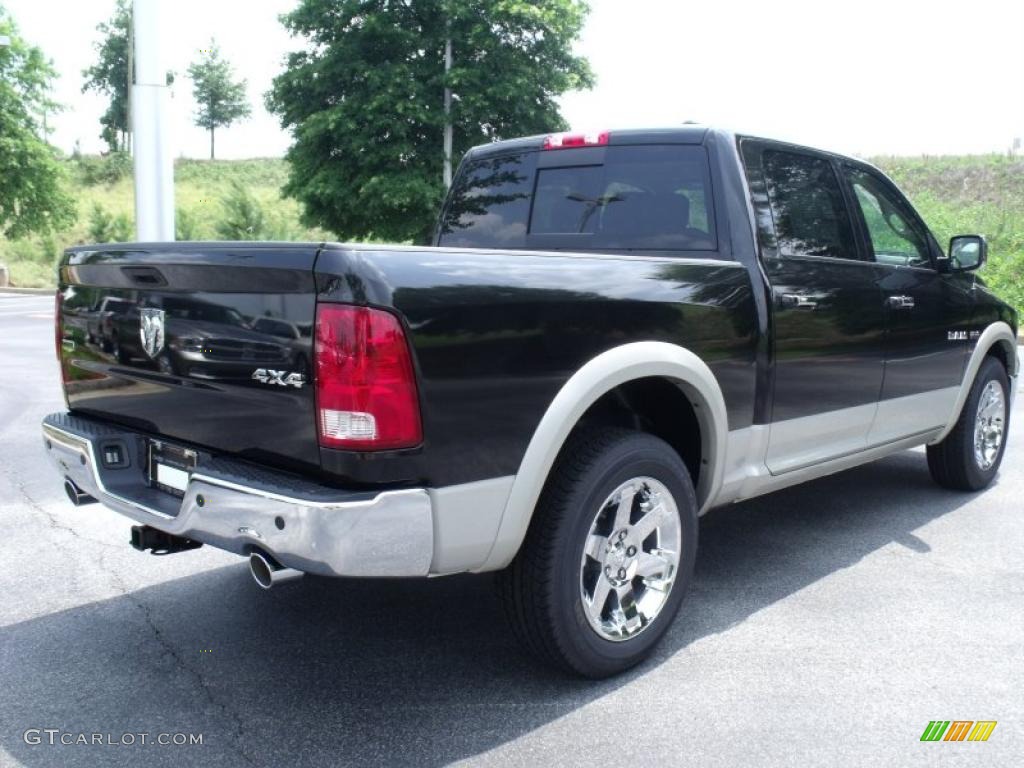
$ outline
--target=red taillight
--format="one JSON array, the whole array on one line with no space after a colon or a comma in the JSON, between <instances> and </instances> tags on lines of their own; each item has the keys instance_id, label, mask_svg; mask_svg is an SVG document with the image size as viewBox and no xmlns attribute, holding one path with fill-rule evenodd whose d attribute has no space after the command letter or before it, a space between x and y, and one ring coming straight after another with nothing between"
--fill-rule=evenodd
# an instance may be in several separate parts
<instances>
[{"instance_id":1,"label":"red taillight","mask_svg":"<svg viewBox=\"0 0 1024 768\"><path fill-rule=\"evenodd\" d=\"M413 447L423 441L414 369L404 332L397 318L389 313L371 308L329 304L320 304L317 309L315 359L318 434L321 446L353 450L390 450Z\"/></svg>"},{"instance_id":2,"label":"red taillight","mask_svg":"<svg viewBox=\"0 0 1024 768\"><path fill-rule=\"evenodd\" d=\"M609 145L610 135L608 131L598 133L566 133L549 135L544 139L543 149L548 150L600 146Z\"/></svg>"}]
</instances>

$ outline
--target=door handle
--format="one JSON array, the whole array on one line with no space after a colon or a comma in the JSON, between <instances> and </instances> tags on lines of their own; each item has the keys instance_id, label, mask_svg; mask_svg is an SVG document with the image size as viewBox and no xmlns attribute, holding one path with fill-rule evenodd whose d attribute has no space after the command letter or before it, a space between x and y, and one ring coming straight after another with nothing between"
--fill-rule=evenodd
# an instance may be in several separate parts
<instances>
[{"instance_id":1,"label":"door handle","mask_svg":"<svg viewBox=\"0 0 1024 768\"><path fill-rule=\"evenodd\" d=\"M794 294L782 294L781 298L781 302L784 307L792 308L813 310L817 308L819 302L815 299L804 295Z\"/></svg>"},{"instance_id":2,"label":"door handle","mask_svg":"<svg viewBox=\"0 0 1024 768\"><path fill-rule=\"evenodd\" d=\"M913 309L915 306L915 299L911 296L898 295L888 297L887 302L888 307L892 309Z\"/></svg>"}]
</instances>

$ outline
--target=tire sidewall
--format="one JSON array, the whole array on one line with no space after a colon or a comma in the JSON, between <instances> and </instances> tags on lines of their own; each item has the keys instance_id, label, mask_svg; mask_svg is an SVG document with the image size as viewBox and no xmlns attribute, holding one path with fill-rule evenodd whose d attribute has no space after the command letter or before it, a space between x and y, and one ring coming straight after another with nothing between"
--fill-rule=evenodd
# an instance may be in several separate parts
<instances>
[{"instance_id":1,"label":"tire sidewall","mask_svg":"<svg viewBox=\"0 0 1024 768\"><path fill-rule=\"evenodd\" d=\"M962 442L964 454L963 459L969 481L972 487L979 489L987 486L998 472L1006 449L1010 418L1009 380L1003 367L998 361L988 358L981 367L964 408L963 415L964 438ZM974 450L974 438L978 407L982 393L990 381L996 381L1002 387L1004 402L1004 434L996 460L988 470L982 469L977 463Z\"/></svg>"},{"instance_id":2,"label":"tire sidewall","mask_svg":"<svg viewBox=\"0 0 1024 768\"><path fill-rule=\"evenodd\" d=\"M584 474L568 501L572 514L559 546L555 615L570 619L571 624L559 632L572 657L590 661L580 672L600 677L626 668L642 660L670 627L691 581L696 556L698 531L696 498L686 468L671 448L661 440L648 435L636 435L624 439L607 450ZM681 550L678 568L668 600L652 623L633 639L615 642L603 638L590 626L580 594L580 566L585 542L600 506L617 487L628 480L641 476L656 478L670 490L679 512L681 529Z\"/></svg>"}]
</instances>

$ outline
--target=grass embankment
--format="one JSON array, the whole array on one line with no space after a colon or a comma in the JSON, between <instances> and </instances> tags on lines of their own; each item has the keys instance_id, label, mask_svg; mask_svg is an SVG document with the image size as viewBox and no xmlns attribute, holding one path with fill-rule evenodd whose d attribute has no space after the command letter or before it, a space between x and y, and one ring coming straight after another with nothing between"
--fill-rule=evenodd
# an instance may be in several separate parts
<instances>
[{"instance_id":1,"label":"grass embankment","mask_svg":"<svg viewBox=\"0 0 1024 768\"><path fill-rule=\"evenodd\" d=\"M886 157L873 159L906 192L943 244L954 234L983 233L990 239L990 263L983 273L990 286L1024 312L1024 160L997 155L961 157ZM280 190L287 177L287 166L281 158L232 161L178 160L175 171L179 239L262 239L303 240L334 239L331 235L304 227L299 220L300 208L294 200L280 198ZM133 188L127 159L83 157L66 160L67 183L79 202L79 221L72 229L54 236L11 242L0 239L0 260L9 266L14 285L43 288L54 283L54 265L62 249L69 244L133 238Z\"/></svg>"},{"instance_id":2,"label":"grass embankment","mask_svg":"<svg viewBox=\"0 0 1024 768\"><path fill-rule=\"evenodd\" d=\"M876 158L872 161L889 175L910 198L944 247L953 235L983 233L988 238L991 260L982 273L986 281L997 293L1024 313L1024 159L998 155L960 157Z\"/></svg>"},{"instance_id":3,"label":"grass embankment","mask_svg":"<svg viewBox=\"0 0 1024 768\"><path fill-rule=\"evenodd\" d=\"M283 159L254 159L238 161L213 161L179 160L175 162L175 187L178 237L191 240L246 239L312 240L325 239L325 233L304 227L300 222L300 209L297 201L281 198L280 190L287 178L287 167ZM134 240L134 194L130 166L116 158L81 157L68 159L65 164L66 183L78 203L78 221L71 229L50 236L8 241L0 237L0 261L9 267L13 285L24 287L49 287L55 282L55 264L64 248L69 245L109 240ZM227 238L224 230L237 237Z\"/></svg>"}]
</instances>

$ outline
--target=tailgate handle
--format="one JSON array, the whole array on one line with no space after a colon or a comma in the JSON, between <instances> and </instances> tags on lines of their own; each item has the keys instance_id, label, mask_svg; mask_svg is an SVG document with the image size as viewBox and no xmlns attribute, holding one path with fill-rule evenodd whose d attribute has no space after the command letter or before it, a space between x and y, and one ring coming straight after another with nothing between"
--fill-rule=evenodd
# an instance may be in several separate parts
<instances>
[{"instance_id":1,"label":"tailgate handle","mask_svg":"<svg viewBox=\"0 0 1024 768\"><path fill-rule=\"evenodd\" d=\"M151 267L122 267L122 271L129 279L133 284L151 287L162 287L168 285L167 281L158 269Z\"/></svg>"}]
</instances>

